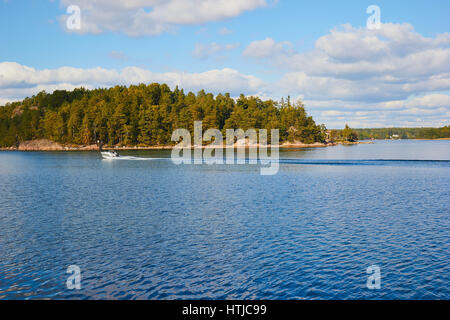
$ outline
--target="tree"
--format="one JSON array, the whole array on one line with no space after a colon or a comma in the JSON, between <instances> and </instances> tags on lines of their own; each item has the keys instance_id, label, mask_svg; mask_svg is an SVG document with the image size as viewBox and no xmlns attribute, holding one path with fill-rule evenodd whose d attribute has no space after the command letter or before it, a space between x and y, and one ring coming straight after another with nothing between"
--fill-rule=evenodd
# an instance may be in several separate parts
<instances>
[{"instance_id":1,"label":"tree","mask_svg":"<svg viewBox=\"0 0 450 320\"><path fill-rule=\"evenodd\" d=\"M202 90L195 94L191 92L185 94L183 90L177 87L173 91L165 84L153 83L149 85L116 86L111 88L88 90L81 88L71 91L57 90L52 93L41 92L32 97L0 107L0 146L13 146L17 141L44 138L63 143L88 144L101 140L106 145L122 145L131 146L139 144L143 146L172 144L171 137L173 130L186 127L193 135L193 121L202 120L204 130L216 128L220 130L233 129L267 129L269 137L271 129L279 129L281 142L289 139L310 143L324 140L322 127L315 124L314 120L308 116L301 100L292 104L290 97L280 103L270 100L264 101L257 97L246 97L242 93L236 101L227 93L215 96ZM438 134L434 131L426 134L434 137Z\"/></svg>"},{"instance_id":2,"label":"tree","mask_svg":"<svg viewBox=\"0 0 450 320\"><path fill-rule=\"evenodd\" d=\"M344 141L353 142L357 141L358 139L358 134L346 124L344 129L342 130L341 135L341 136Z\"/></svg>"}]
</instances>

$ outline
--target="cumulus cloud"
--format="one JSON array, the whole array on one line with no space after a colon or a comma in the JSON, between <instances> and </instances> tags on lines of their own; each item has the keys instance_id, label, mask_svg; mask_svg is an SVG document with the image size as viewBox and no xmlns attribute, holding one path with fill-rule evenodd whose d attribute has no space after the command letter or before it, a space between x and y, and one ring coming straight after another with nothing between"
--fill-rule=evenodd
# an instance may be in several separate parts
<instances>
[{"instance_id":1,"label":"cumulus cloud","mask_svg":"<svg viewBox=\"0 0 450 320\"><path fill-rule=\"evenodd\" d=\"M352 101L334 100L306 100L304 101L315 118L325 123L331 128L341 128L346 123L354 127L382 127L403 126L407 127L428 126L439 126L450 125L450 95L441 93L437 93L415 97L411 97L405 100L397 100L368 103L364 103Z\"/></svg>"},{"instance_id":2,"label":"cumulus cloud","mask_svg":"<svg viewBox=\"0 0 450 320\"><path fill-rule=\"evenodd\" d=\"M416 32L409 24L383 24L380 30L368 30L345 25L334 29L316 41L314 49L307 52L297 52L290 42L278 42L268 38L250 43L243 52L244 56L284 74L279 79L269 83L253 75L245 74L230 68L218 69L197 73L172 72L156 73L143 68L131 67L120 69L90 68L86 69L67 67L39 70L13 62L0 62L0 104L34 94L42 90L71 89L81 86L92 88L155 82L164 82L172 86L178 85L188 90L196 91L202 89L214 92L229 92L235 96L241 93L267 98L279 98L288 94L292 97L301 96L310 112L319 123L326 123L328 127L342 127L346 122L355 127L400 126L430 126L447 125L450 118L450 37L448 33L438 34L433 37L425 37ZM205 59L222 54L238 45L213 43L197 45L192 53L196 58ZM112 1L111 6L135 8L144 2L135 0L122 5ZM111 55L117 58L123 57L119 51Z\"/></svg>"},{"instance_id":3,"label":"cumulus cloud","mask_svg":"<svg viewBox=\"0 0 450 320\"><path fill-rule=\"evenodd\" d=\"M268 58L277 57L278 59L287 54L292 52L291 48L292 44L288 41L276 43L272 38L267 38L263 40L254 41L248 45L248 47L244 50L243 55L248 57L257 58Z\"/></svg>"},{"instance_id":4,"label":"cumulus cloud","mask_svg":"<svg viewBox=\"0 0 450 320\"><path fill-rule=\"evenodd\" d=\"M193 52L192 53L193 57L203 60L207 59L212 56L216 54L221 54L239 47L239 43L223 44L219 44L215 42L214 42L207 44L203 44L197 43Z\"/></svg>"},{"instance_id":5,"label":"cumulus cloud","mask_svg":"<svg viewBox=\"0 0 450 320\"><path fill-rule=\"evenodd\" d=\"M371 30L344 25L333 29L327 34L317 39L314 49L306 52L296 52L288 42L277 42L270 38L252 42L242 54L279 71L284 70L284 74L272 87L276 91L285 95L297 96L302 95L308 108L320 122L325 122L331 126L348 122L358 126L410 125L433 125L448 123L450 106L450 33L444 33L429 37L421 36L410 24L401 24L385 23L377 30Z\"/></svg>"},{"instance_id":6,"label":"cumulus cloud","mask_svg":"<svg viewBox=\"0 0 450 320\"><path fill-rule=\"evenodd\" d=\"M438 35L436 38L426 38L416 32L410 24L397 24L387 23L382 25L380 29L372 30L364 28L354 28L349 24L331 30L330 34L323 36L316 41L316 48L334 60L342 62L370 61L371 62L383 60L385 58L399 58L403 57L426 50L434 49L450 45L450 34L446 33Z\"/></svg>"},{"instance_id":7,"label":"cumulus cloud","mask_svg":"<svg viewBox=\"0 0 450 320\"><path fill-rule=\"evenodd\" d=\"M280 82L280 87L285 88L291 92L298 92L315 99L321 94L330 99L369 100L380 100L404 99L413 94L420 94L432 91L444 91L450 89L450 34L446 33L440 34L433 38L426 38L414 31L413 27L408 24L389 24L382 24L380 30L370 30L363 28L354 28L348 25L333 29L330 33L318 39L314 50L304 53L275 50L260 51L269 53L271 62L277 68L283 68L288 71ZM266 39L264 42L268 48L280 48L283 43L274 43Z\"/></svg>"},{"instance_id":8,"label":"cumulus cloud","mask_svg":"<svg viewBox=\"0 0 450 320\"><path fill-rule=\"evenodd\" d=\"M429 78L423 79L406 78L402 80L393 81L382 76L378 77L363 78L354 80L328 76L312 76L300 71L298 72L287 72L277 84L280 90L285 92L285 94L292 94L303 93L307 98L314 99L338 99L350 101L358 101L365 102L407 99L410 95L426 93L432 91L445 91L450 89L450 74L445 74L441 76L430 76Z\"/></svg>"},{"instance_id":9,"label":"cumulus cloud","mask_svg":"<svg viewBox=\"0 0 450 320\"><path fill-rule=\"evenodd\" d=\"M287 70L277 85L284 94L302 94L311 99L317 99L321 96L327 99L338 99L380 101L398 99L404 99L413 94L421 94L431 91L444 91L450 89L450 33L437 34L434 38L427 38L414 31L410 24L382 24L380 30L371 30L345 25L331 30L329 34L319 38L316 42L314 50L306 52L295 52L289 42L276 42L270 38L253 42L244 50L243 55L268 62L277 70Z\"/></svg>"},{"instance_id":10,"label":"cumulus cloud","mask_svg":"<svg viewBox=\"0 0 450 320\"><path fill-rule=\"evenodd\" d=\"M9 101L10 103L10 99L0 98L0 106L7 104Z\"/></svg>"},{"instance_id":11,"label":"cumulus cloud","mask_svg":"<svg viewBox=\"0 0 450 320\"><path fill-rule=\"evenodd\" d=\"M321 37L316 41L314 50L303 53L293 52L289 55L273 55L274 61L279 66L303 71L315 76L329 76L350 79L379 76L390 76L394 81L406 76L417 76L422 77L450 71L450 33L439 34L434 38L426 38L414 31L413 27L408 24L396 24L388 23L382 25L379 30L370 30L363 28L355 28L349 25L345 25L331 30L329 34Z\"/></svg>"},{"instance_id":12,"label":"cumulus cloud","mask_svg":"<svg viewBox=\"0 0 450 320\"><path fill-rule=\"evenodd\" d=\"M450 106L450 96L446 94L431 94L421 97L415 97L409 101L405 102L406 106L412 107L429 108L439 108L444 107L449 108Z\"/></svg>"},{"instance_id":13,"label":"cumulus cloud","mask_svg":"<svg viewBox=\"0 0 450 320\"><path fill-rule=\"evenodd\" d=\"M43 90L50 92L57 89L71 89L82 86L87 88L106 87L117 85L125 85L158 82L174 86L178 85L187 90L197 91L203 89L217 93L222 92L229 92L236 96L242 93L257 93L264 84L260 79L254 76L240 73L233 69L228 68L211 70L199 73L172 72L156 73L149 70L137 67L127 67L120 70L99 68L85 69L69 67L63 67L56 69L49 69L39 70L13 62L1 62L0 67L0 98L3 102L17 100L37 93Z\"/></svg>"},{"instance_id":14,"label":"cumulus cloud","mask_svg":"<svg viewBox=\"0 0 450 320\"><path fill-rule=\"evenodd\" d=\"M75 4L81 8L81 30L75 30L84 33L96 33L111 32L124 33L130 36L136 36L155 35L173 30L178 25L197 25L236 17L247 11L254 10L267 5L266 0L129 0L125 1L121 0L61 0L61 6L65 8ZM69 15L64 15L60 17L63 27Z\"/></svg>"}]
</instances>

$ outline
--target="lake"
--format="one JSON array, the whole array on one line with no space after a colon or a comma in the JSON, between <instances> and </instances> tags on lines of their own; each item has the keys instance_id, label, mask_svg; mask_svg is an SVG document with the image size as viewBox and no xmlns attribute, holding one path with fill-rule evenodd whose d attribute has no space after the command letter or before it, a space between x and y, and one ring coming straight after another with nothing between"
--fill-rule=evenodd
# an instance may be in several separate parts
<instances>
[{"instance_id":1,"label":"lake","mask_svg":"<svg viewBox=\"0 0 450 320\"><path fill-rule=\"evenodd\" d=\"M0 299L286 299L450 299L450 245L449 203L450 195L450 141L377 141L373 144L280 151L280 167L277 175L261 176L258 165L175 165L170 160L170 151L122 151L122 155L155 159L110 161L101 159L98 152L0 152ZM77 265L81 272L81 289L68 289L65 282L71 274L65 272L70 265ZM379 266L381 278L380 289L370 290L366 285L369 274L365 271L372 265Z\"/></svg>"}]
</instances>

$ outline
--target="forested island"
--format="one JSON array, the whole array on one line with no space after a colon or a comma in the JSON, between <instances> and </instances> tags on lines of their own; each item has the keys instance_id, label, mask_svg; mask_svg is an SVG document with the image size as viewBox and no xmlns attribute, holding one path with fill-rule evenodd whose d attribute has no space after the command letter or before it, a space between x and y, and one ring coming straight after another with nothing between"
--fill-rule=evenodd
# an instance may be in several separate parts
<instances>
[{"instance_id":1,"label":"forested island","mask_svg":"<svg viewBox=\"0 0 450 320\"><path fill-rule=\"evenodd\" d=\"M236 100L227 93L215 95L202 90L195 94L191 92L187 93L177 87L173 90L166 84L152 83L90 90L78 88L71 91L57 90L52 93L43 92L19 102L8 103L0 108L0 148L18 148L21 144L26 149L51 149L55 147L76 148L95 145L99 141L109 147L172 147L175 143L170 140L174 129L186 128L193 134L194 121L202 121L204 131L210 128L214 128L224 131L228 129L267 129L270 138L271 129L279 129L281 145L300 146L323 146L338 143L355 143L359 140L372 139L429 139L450 138L450 127L436 128L397 128L351 129L347 124L343 130L327 130L325 126L316 124L312 117L308 115L301 101L291 102L290 98L279 101L269 100L264 101L257 97L247 97L242 94ZM41 141L41 146L28 147L34 141Z\"/></svg>"},{"instance_id":2,"label":"forested island","mask_svg":"<svg viewBox=\"0 0 450 320\"><path fill-rule=\"evenodd\" d=\"M250 128L259 129L279 129L281 143L285 142L310 144L326 142L326 129L324 125L317 125L311 116L307 114L301 100L292 104L289 98L280 102L241 95L238 99L234 99L228 94L219 94L215 96L202 90L196 94L191 92L187 93L177 87L173 91L165 84L154 83L149 85L116 86L111 88L90 90L79 88L72 91L57 90L52 93L43 92L19 102L10 103L0 109L0 147L6 148L16 146L25 141L44 139L66 145L82 146L91 145L101 140L106 146L129 147L170 146L175 144L171 139L172 132L179 128L186 128L193 134L194 121L203 121L203 130L214 128L222 130L239 128L246 130Z\"/></svg>"},{"instance_id":3,"label":"forested island","mask_svg":"<svg viewBox=\"0 0 450 320\"><path fill-rule=\"evenodd\" d=\"M363 129L354 129L358 136L359 140L374 139L450 139L450 126L446 126L439 128L385 128Z\"/></svg>"}]
</instances>

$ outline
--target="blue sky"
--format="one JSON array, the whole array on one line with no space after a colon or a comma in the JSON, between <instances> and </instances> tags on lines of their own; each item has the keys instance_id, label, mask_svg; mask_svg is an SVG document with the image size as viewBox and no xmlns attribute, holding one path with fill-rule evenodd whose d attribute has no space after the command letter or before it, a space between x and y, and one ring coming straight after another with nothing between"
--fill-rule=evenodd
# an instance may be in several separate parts
<instances>
[{"instance_id":1,"label":"blue sky","mask_svg":"<svg viewBox=\"0 0 450 320\"><path fill-rule=\"evenodd\" d=\"M195 0L133 0L129 1L103 0L0 0L0 104L30 96L42 90L71 89L81 85L90 88L144 82L164 82L194 91L204 88L215 93L228 92L235 96L241 93L276 99L286 95L304 100L307 109L319 122L331 127L342 127L346 122L356 127L409 126L432 126L447 125L450 117L450 1L348 1L238 0L218 1ZM81 10L81 30L66 30L67 7L76 4ZM381 28L376 31L366 29L367 7L374 4L381 9Z\"/></svg>"}]
</instances>

